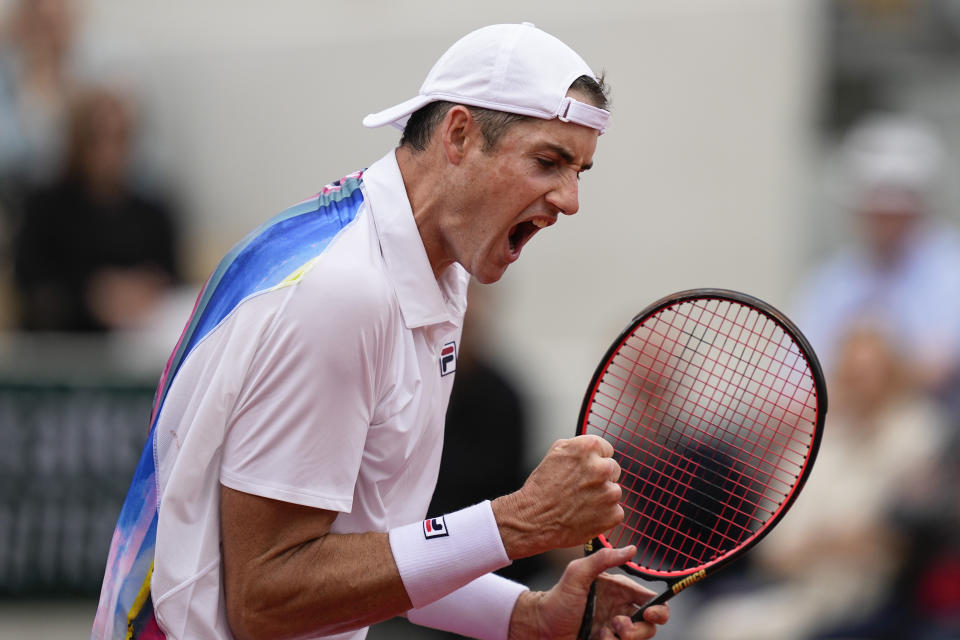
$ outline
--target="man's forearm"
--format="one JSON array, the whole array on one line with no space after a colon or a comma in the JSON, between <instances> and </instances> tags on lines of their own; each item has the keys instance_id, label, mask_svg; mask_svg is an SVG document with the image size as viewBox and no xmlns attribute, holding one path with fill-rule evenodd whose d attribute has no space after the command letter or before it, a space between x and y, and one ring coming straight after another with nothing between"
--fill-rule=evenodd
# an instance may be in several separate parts
<instances>
[{"instance_id":1,"label":"man's forearm","mask_svg":"<svg viewBox=\"0 0 960 640\"><path fill-rule=\"evenodd\" d=\"M235 634L241 638L269 637L273 638L294 637L304 634L326 634L355 629L434 602L482 576L509 563L490 504L485 502L437 518L394 528L389 533L329 534L337 513L259 497L223 487L222 494L223 550L228 619Z\"/></svg>"},{"instance_id":2,"label":"man's forearm","mask_svg":"<svg viewBox=\"0 0 960 640\"><path fill-rule=\"evenodd\" d=\"M386 533L343 535L329 534L272 557L258 559L241 583L228 590L228 613L232 629L238 638L274 638L297 637L306 633L329 634L360 628L405 612L411 605L392 557ZM225 568L226 581L230 582L230 567Z\"/></svg>"}]
</instances>

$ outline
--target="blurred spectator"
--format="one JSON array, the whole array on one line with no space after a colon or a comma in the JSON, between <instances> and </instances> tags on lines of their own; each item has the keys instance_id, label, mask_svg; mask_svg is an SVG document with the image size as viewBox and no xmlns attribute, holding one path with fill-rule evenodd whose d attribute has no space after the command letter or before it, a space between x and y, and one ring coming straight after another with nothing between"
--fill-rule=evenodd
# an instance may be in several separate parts
<instances>
[{"instance_id":1,"label":"blurred spectator","mask_svg":"<svg viewBox=\"0 0 960 640\"><path fill-rule=\"evenodd\" d=\"M831 406L821 447L810 478L791 511L752 553L753 575L748 585L704 605L689 636L707 640L725 638L740 640L785 640L807 638L916 638L897 626L897 616L881 608L889 599L894 580L904 567L913 531L901 529L895 516L904 506L930 505L937 461L948 432L937 404L909 385L902 358L895 352L887 334L871 326L857 326L842 337L831 382ZM825 630L850 626L847 631L835 636Z\"/></svg>"},{"instance_id":2,"label":"blurred spectator","mask_svg":"<svg viewBox=\"0 0 960 640\"><path fill-rule=\"evenodd\" d=\"M63 148L70 95L73 89L69 68L74 22L71 3L66 0L17 0L9 13L9 18L0 34L0 182L36 182L50 179L59 167Z\"/></svg>"},{"instance_id":3,"label":"blurred spectator","mask_svg":"<svg viewBox=\"0 0 960 640\"><path fill-rule=\"evenodd\" d=\"M900 526L913 532L908 548L909 560L900 575L884 616L902 620L902 628L907 629L912 640L952 640L960 637L960 434L955 429L942 457L942 464L935 469L934 482L912 500L903 503L897 513Z\"/></svg>"},{"instance_id":4,"label":"blurred spectator","mask_svg":"<svg viewBox=\"0 0 960 640\"><path fill-rule=\"evenodd\" d=\"M177 229L168 205L137 190L128 176L131 144L136 127L134 112L128 99L107 89L96 88L83 93L72 107L65 170L54 184L36 189L25 199L23 221L15 246L15 281L21 300L22 328L29 330L94 331L136 328L146 321L156 305L177 279Z\"/></svg>"},{"instance_id":5,"label":"blurred spectator","mask_svg":"<svg viewBox=\"0 0 960 640\"><path fill-rule=\"evenodd\" d=\"M960 240L955 232L932 218L933 197L943 172L945 158L938 138L925 123L904 115L880 114L866 118L847 135L843 150L849 175L857 241L817 269L803 287L793 316L827 369L834 362L839 338L861 320L886 323L901 352L909 355L908 367L922 387L940 392L956 373L960 362Z\"/></svg>"},{"instance_id":6,"label":"blurred spectator","mask_svg":"<svg viewBox=\"0 0 960 640\"><path fill-rule=\"evenodd\" d=\"M11 292L10 255L12 239L21 216L24 192L29 186L52 178L62 161L69 98L73 90L72 57L74 26L73 5L67 0L12 0L2 6L0 18L0 328L9 329L15 322L14 297Z\"/></svg>"}]
</instances>

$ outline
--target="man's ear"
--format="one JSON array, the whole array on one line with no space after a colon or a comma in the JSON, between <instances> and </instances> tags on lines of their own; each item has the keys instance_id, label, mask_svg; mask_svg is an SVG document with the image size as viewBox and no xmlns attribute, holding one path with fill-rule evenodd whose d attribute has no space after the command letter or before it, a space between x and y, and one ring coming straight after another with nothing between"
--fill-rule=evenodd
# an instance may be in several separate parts
<instances>
[{"instance_id":1,"label":"man's ear","mask_svg":"<svg viewBox=\"0 0 960 640\"><path fill-rule=\"evenodd\" d=\"M450 164L458 165L463 158L472 140L479 132L478 127L469 110L464 105L455 105L450 108L440 126L440 141L446 158Z\"/></svg>"}]
</instances>

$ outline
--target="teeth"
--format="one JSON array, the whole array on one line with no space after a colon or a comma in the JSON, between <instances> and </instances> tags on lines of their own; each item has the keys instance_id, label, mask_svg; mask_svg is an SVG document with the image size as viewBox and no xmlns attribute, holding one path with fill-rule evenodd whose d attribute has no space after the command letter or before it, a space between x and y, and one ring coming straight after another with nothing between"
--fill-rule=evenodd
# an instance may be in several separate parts
<instances>
[{"instance_id":1,"label":"teeth","mask_svg":"<svg viewBox=\"0 0 960 640\"><path fill-rule=\"evenodd\" d=\"M532 223L539 228L544 228L548 226L548 222L546 220L542 219L533 219Z\"/></svg>"}]
</instances>

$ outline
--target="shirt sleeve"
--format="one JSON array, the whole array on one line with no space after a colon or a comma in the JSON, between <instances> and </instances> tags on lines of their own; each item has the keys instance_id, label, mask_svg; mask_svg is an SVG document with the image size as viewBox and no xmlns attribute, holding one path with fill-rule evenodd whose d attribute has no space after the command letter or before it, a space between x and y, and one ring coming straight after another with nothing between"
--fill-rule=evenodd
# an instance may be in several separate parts
<instances>
[{"instance_id":1,"label":"shirt sleeve","mask_svg":"<svg viewBox=\"0 0 960 640\"><path fill-rule=\"evenodd\" d=\"M383 290L356 274L311 271L302 282L264 294L284 296L273 322L264 330L240 390L235 407L228 422L221 469L221 482L228 487L251 494L324 509L350 513L366 436L377 403L377 372L386 351L381 346L385 316L391 312Z\"/></svg>"}]
</instances>

